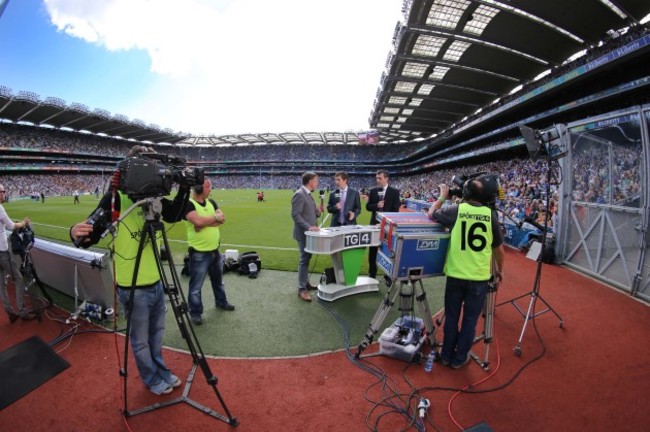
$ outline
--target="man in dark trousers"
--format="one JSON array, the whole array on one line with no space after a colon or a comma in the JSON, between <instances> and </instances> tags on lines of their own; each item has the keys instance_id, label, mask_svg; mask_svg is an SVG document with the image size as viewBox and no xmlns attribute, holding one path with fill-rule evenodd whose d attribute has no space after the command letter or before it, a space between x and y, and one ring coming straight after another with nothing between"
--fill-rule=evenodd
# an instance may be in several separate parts
<instances>
[{"instance_id":1,"label":"man in dark trousers","mask_svg":"<svg viewBox=\"0 0 650 432\"><path fill-rule=\"evenodd\" d=\"M439 198L428 211L428 216L450 229L451 233L449 246L445 262L444 271L446 276L444 338L440 355L442 363L456 369L463 367L470 361L470 350L474 340L477 321L483 309L488 289L489 280L493 277L496 284L500 283L503 277L504 254L503 247L503 237L498 222L497 212L485 204L485 187L479 179L468 180L463 189L463 200L461 204L454 204L443 208L442 204L449 198L449 187L441 183Z\"/></svg>"},{"instance_id":2,"label":"man in dark trousers","mask_svg":"<svg viewBox=\"0 0 650 432\"><path fill-rule=\"evenodd\" d=\"M399 190L388 185L389 175L386 170L378 170L376 174L376 181L378 186L370 190L368 201L365 209L372 212L370 221L370 225L374 225L380 223L376 218L376 212L398 212L401 206ZM378 247L369 247L369 276L376 279L377 271L377 266L376 262Z\"/></svg>"},{"instance_id":3,"label":"man in dark trousers","mask_svg":"<svg viewBox=\"0 0 650 432\"><path fill-rule=\"evenodd\" d=\"M342 171L336 173L334 178L337 188L335 192L330 195L327 208L328 212L332 215L331 227L350 225L356 225L358 216L360 213L361 209L359 192L348 187L348 174Z\"/></svg>"},{"instance_id":4,"label":"man in dark trousers","mask_svg":"<svg viewBox=\"0 0 650 432\"><path fill-rule=\"evenodd\" d=\"M315 290L318 288L310 284L309 279L309 264L312 254L305 251L306 243L305 231L319 231L320 229L317 224L317 219L324 210L322 202L318 208L311 193L318 187L318 175L313 172L307 172L302 175L302 186L296 190L292 197L291 204L291 215L294 222L293 237L298 242L299 254L298 283L298 295L301 300L308 302L313 300L307 290Z\"/></svg>"},{"instance_id":5,"label":"man in dark trousers","mask_svg":"<svg viewBox=\"0 0 650 432\"><path fill-rule=\"evenodd\" d=\"M210 179L206 177L202 185L195 185L184 216L186 228L190 259L189 266L190 278L187 298L191 322L197 325L202 325L203 305L201 291L207 274L209 275L215 302L215 307L227 311L234 311L236 307L228 302L223 281L223 257L219 250L220 244L220 226L225 223L225 216L219 206L210 196L212 189L212 184Z\"/></svg>"}]
</instances>

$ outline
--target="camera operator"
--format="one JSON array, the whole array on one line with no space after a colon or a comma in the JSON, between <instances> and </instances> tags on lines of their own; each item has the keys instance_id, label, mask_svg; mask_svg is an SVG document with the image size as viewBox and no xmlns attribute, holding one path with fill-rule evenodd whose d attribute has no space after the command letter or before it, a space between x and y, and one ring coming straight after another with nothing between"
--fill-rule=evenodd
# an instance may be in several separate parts
<instances>
[{"instance_id":1,"label":"camera operator","mask_svg":"<svg viewBox=\"0 0 650 432\"><path fill-rule=\"evenodd\" d=\"M9 245L5 233L5 229L14 230L18 230L30 224L30 219L26 216L22 222L13 222L8 216L4 208L1 204L5 202L6 191L3 185L0 183L0 295L4 308L8 315L11 323L14 323L19 317L24 320L30 320L34 318L25 308L24 301L25 284L21 273L19 267L13 258L9 250ZM16 310L12 306L7 293L7 275L12 275L14 281L16 301Z\"/></svg>"},{"instance_id":2,"label":"camera operator","mask_svg":"<svg viewBox=\"0 0 650 432\"><path fill-rule=\"evenodd\" d=\"M150 240L144 245L135 285L132 287L136 258L145 222L141 211L136 210L131 212L118 224L115 242L115 268L118 297L125 311L130 322L130 340L133 353L142 381L156 395L168 394L175 388L181 385L181 380L168 369L162 357L162 343L165 327L165 297L153 248ZM111 221L106 219L90 225L89 220L74 225L70 230L71 239L86 248L98 242L105 228ZM165 198L161 199L162 208L161 217L166 222L172 223L182 220L189 196L189 186L180 184L178 192L173 201ZM107 192L100 201L94 215L101 208L106 216L113 214L114 219L118 219L120 211L125 211L135 202L121 191ZM137 145L132 148L126 158L137 157L144 153L152 153L147 147ZM129 305L132 289L134 289L133 304Z\"/></svg>"},{"instance_id":3,"label":"camera operator","mask_svg":"<svg viewBox=\"0 0 650 432\"><path fill-rule=\"evenodd\" d=\"M190 277L188 298L190 318L195 325L202 325L203 306L201 296L201 291L206 275L209 274L215 301L215 307L228 311L232 311L236 308L227 301L223 280L223 258L219 251L220 241L220 231L219 226L225 223L225 216L215 201L209 197L212 185L209 179L205 178L203 184L194 186L193 195L189 202L185 216L190 259L189 264Z\"/></svg>"},{"instance_id":4,"label":"camera operator","mask_svg":"<svg viewBox=\"0 0 650 432\"><path fill-rule=\"evenodd\" d=\"M479 179L467 180L463 189L463 201L459 204L453 204L442 209L442 205L449 197L449 187L445 184L440 185L440 196L428 211L428 216L452 231L444 268L446 274L444 339L440 355L442 363L456 369L466 366L470 359L470 350L474 340L477 322L483 308L491 275L491 263L493 263L494 283L498 284L502 278L504 260L503 237L498 224L497 212L484 204L484 185ZM459 331L459 321L461 314L461 306L463 319Z\"/></svg>"}]
</instances>

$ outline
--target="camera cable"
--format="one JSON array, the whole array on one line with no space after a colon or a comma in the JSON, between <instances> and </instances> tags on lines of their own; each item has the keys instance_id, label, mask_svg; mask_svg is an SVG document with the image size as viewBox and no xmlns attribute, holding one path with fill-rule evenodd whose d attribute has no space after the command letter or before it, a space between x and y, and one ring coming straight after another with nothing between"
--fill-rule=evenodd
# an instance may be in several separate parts
<instances>
[{"instance_id":1,"label":"camera cable","mask_svg":"<svg viewBox=\"0 0 650 432\"><path fill-rule=\"evenodd\" d=\"M367 414L365 419L366 427L372 431L377 431L381 420L387 415L401 415L407 423L403 430L414 427L419 431L424 431L424 426L419 421L417 413L417 404L412 408L404 393L400 393L397 389L397 383L380 367L370 361L357 359L351 351L349 338L350 334L350 327L347 322L323 301L319 300L317 304L322 308L337 322L343 333L344 349L347 358L353 365L375 377L376 381L368 386L363 393L364 398L373 405ZM370 391L378 385L380 393L378 400L370 395ZM382 412L375 414L380 408L385 408Z\"/></svg>"}]
</instances>

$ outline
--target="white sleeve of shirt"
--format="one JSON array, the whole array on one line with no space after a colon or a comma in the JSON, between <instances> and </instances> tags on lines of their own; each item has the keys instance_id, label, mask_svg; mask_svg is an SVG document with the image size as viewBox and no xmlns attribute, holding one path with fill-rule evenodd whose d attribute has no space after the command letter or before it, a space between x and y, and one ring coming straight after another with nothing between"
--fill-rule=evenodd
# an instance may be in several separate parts
<instances>
[{"instance_id":1,"label":"white sleeve of shirt","mask_svg":"<svg viewBox=\"0 0 650 432\"><path fill-rule=\"evenodd\" d=\"M8 216L5 210L1 204L0 207L0 251L7 251L9 247L7 237L5 233L5 228L10 229L8 230L13 230L14 224L12 220Z\"/></svg>"},{"instance_id":2,"label":"white sleeve of shirt","mask_svg":"<svg viewBox=\"0 0 650 432\"><path fill-rule=\"evenodd\" d=\"M10 230L14 230L14 223L8 216L3 206L0 205L0 225L1 225Z\"/></svg>"}]
</instances>

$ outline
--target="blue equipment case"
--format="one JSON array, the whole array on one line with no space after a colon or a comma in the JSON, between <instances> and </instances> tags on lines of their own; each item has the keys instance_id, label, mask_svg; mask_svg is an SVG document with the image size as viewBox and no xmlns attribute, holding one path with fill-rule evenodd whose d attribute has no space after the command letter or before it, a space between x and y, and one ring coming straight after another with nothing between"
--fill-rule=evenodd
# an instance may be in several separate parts
<instances>
[{"instance_id":1,"label":"blue equipment case","mask_svg":"<svg viewBox=\"0 0 650 432\"><path fill-rule=\"evenodd\" d=\"M407 281L409 276L428 277L442 275L449 242L450 235L442 225L433 221L425 213L405 212L377 213L377 217L381 224L380 231L380 244L377 256L377 263L384 273L394 281Z\"/></svg>"}]
</instances>

